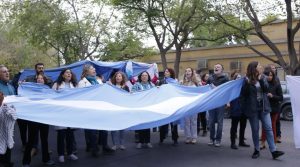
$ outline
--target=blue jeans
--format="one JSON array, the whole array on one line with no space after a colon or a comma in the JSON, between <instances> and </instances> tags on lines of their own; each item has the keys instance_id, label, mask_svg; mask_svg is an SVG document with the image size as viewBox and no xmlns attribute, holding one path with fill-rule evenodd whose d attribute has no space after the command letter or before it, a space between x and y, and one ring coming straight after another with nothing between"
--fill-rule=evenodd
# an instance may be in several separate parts
<instances>
[{"instance_id":1,"label":"blue jeans","mask_svg":"<svg viewBox=\"0 0 300 167\"><path fill-rule=\"evenodd\" d=\"M258 105L258 112L253 116L249 117L249 121L251 126L252 136L254 146L257 151L261 150L260 149L259 144L259 120L261 120L262 125L266 133L266 136L269 147L269 149L271 152L276 151L276 148L273 135L271 120L270 113L266 113L262 111L262 109L261 105Z\"/></svg>"},{"instance_id":2,"label":"blue jeans","mask_svg":"<svg viewBox=\"0 0 300 167\"><path fill-rule=\"evenodd\" d=\"M113 145L123 145L124 143L124 131L122 130L118 131L111 131L111 133L112 141Z\"/></svg>"},{"instance_id":3,"label":"blue jeans","mask_svg":"<svg viewBox=\"0 0 300 167\"><path fill-rule=\"evenodd\" d=\"M221 142L222 136L223 123L224 115L224 111L225 109L223 105L222 107L216 108L212 110L209 111L209 123L210 139L213 141ZM215 135L215 123L217 123L217 132Z\"/></svg>"}]
</instances>

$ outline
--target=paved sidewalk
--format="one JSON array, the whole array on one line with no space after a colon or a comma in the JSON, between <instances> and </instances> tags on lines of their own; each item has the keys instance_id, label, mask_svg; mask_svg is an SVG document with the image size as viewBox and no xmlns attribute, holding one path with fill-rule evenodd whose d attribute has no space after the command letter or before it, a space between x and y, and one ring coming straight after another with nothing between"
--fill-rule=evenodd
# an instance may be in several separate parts
<instances>
[{"instance_id":1,"label":"paved sidewalk","mask_svg":"<svg viewBox=\"0 0 300 167\"><path fill-rule=\"evenodd\" d=\"M51 128L49 136L49 144L52 151L52 157L56 162L56 166L69 167L197 167L201 166L206 167L298 167L300 163L300 150L295 149L293 141L293 127L291 122L282 121L282 143L278 145L278 149L286 152L286 154L278 160L273 160L268 149L261 151L261 156L257 159L251 159L251 155L253 151L253 147L249 123L247 126L246 133L247 143L252 146L249 148L240 148L237 150L232 150L230 147L230 138L229 140L230 125L231 121L229 119L225 119L222 146L219 148L207 145L210 137L199 137L197 145L188 145L184 143L183 131L181 129L180 132L179 145L175 147L170 144L172 144L171 137L167 138L162 146L158 144L159 138L159 133L154 131L151 135L151 138L154 148L150 149L136 149L134 141L134 132L126 132L126 145L127 149L125 151L117 150L115 154L111 155L102 155L95 159L85 152L85 145L84 134L82 130L77 130L75 134L77 140L79 160L75 162L67 161L63 164L57 162L56 143L56 132ZM21 167L22 154L18 128L16 125L15 134L15 140L16 144L13 151L12 157L16 167ZM35 167L44 166L41 161L41 153L39 153L32 161L31 167Z\"/></svg>"}]
</instances>

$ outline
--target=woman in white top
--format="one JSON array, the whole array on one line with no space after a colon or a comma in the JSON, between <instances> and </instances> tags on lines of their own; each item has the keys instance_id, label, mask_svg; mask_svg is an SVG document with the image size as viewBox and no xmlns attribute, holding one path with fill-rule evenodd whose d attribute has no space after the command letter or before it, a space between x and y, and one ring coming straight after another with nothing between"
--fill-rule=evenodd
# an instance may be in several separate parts
<instances>
[{"instance_id":1,"label":"woman in white top","mask_svg":"<svg viewBox=\"0 0 300 167\"><path fill-rule=\"evenodd\" d=\"M74 147L73 149L74 143L74 129L72 129L68 127L56 127L57 133L57 150L59 158L58 160L62 163L65 162L64 156L65 150L65 143L68 157L71 160L77 160L78 158L77 156L73 154ZM74 88L77 86L77 82L75 74L69 69L64 69L60 74L57 80L54 84L52 88L56 90L68 88ZM65 142L66 139L66 144Z\"/></svg>"},{"instance_id":2,"label":"woman in white top","mask_svg":"<svg viewBox=\"0 0 300 167\"><path fill-rule=\"evenodd\" d=\"M197 114L193 114L195 115L186 116L184 119L184 130L186 139L185 143L188 144L195 144L197 141ZM180 82L182 85L195 87L198 86L198 82L195 76L194 71L191 67L185 69L185 72L183 80Z\"/></svg>"},{"instance_id":3,"label":"woman in white top","mask_svg":"<svg viewBox=\"0 0 300 167\"><path fill-rule=\"evenodd\" d=\"M118 131L111 131L112 143L113 144L112 149L114 150L119 149L124 150L127 148L124 145L124 131L122 130ZM128 92L129 92L129 89L127 85L126 84L127 79L124 73L120 71L119 71L115 73L111 79L111 84L117 87L118 88L122 89Z\"/></svg>"},{"instance_id":4,"label":"woman in white top","mask_svg":"<svg viewBox=\"0 0 300 167\"><path fill-rule=\"evenodd\" d=\"M86 64L83 68L83 73L82 71L81 79L78 84L78 87L86 87L99 84L103 84L102 80L96 76L96 69L92 66L94 65ZM97 145L97 135L98 131L96 130L85 129L84 131L85 131L86 149L87 152L91 151L93 157L97 157L99 153L99 149Z\"/></svg>"}]
</instances>

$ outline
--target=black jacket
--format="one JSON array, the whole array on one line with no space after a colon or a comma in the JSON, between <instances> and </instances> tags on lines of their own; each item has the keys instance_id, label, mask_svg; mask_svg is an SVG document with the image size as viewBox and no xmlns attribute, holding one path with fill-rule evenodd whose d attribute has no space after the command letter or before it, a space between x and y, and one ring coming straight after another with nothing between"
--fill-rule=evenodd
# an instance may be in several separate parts
<instances>
[{"instance_id":1,"label":"black jacket","mask_svg":"<svg viewBox=\"0 0 300 167\"><path fill-rule=\"evenodd\" d=\"M270 105L273 113L274 112L280 112L280 102L282 102L283 98L282 88L281 87L280 83L276 82L276 84L270 83L269 81L269 91L273 96L271 99L269 96Z\"/></svg>"},{"instance_id":2,"label":"black jacket","mask_svg":"<svg viewBox=\"0 0 300 167\"><path fill-rule=\"evenodd\" d=\"M248 117L252 117L258 114L257 91L256 87L254 84L248 83L247 78L245 78L244 81L241 91L240 100L241 108L243 113ZM269 86L267 81L265 77L261 77L263 78L259 80L259 83L261 87L263 93L262 94L263 112L271 112L271 109L269 99L268 100L267 94L269 91Z\"/></svg>"},{"instance_id":3,"label":"black jacket","mask_svg":"<svg viewBox=\"0 0 300 167\"><path fill-rule=\"evenodd\" d=\"M207 84L213 84L214 86L218 86L229 81L228 77L227 76L223 74L219 76L217 76L214 74L210 77L209 78L207 82Z\"/></svg>"}]
</instances>

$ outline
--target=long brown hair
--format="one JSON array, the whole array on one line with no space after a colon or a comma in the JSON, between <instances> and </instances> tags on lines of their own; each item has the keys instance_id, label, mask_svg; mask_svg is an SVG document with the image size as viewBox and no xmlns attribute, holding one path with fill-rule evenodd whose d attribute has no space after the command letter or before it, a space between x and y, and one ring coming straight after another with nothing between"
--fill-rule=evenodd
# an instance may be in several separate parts
<instances>
[{"instance_id":1,"label":"long brown hair","mask_svg":"<svg viewBox=\"0 0 300 167\"><path fill-rule=\"evenodd\" d=\"M246 75L249 80L250 83L255 84L256 82L257 80L258 82L258 73L257 69L258 63L257 61L253 61L249 63L247 67L247 73Z\"/></svg>"},{"instance_id":2,"label":"long brown hair","mask_svg":"<svg viewBox=\"0 0 300 167\"><path fill-rule=\"evenodd\" d=\"M278 83L277 82L276 77L274 71L270 68L272 67L268 66L264 69L264 74L267 76L269 76L271 72L272 76L273 76L271 81L269 82L274 85Z\"/></svg>"},{"instance_id":3,"label":"long brown hair","mask_svg":"<svg viewBox=\"0 0 300 167\"><path fill-rule=\"evenodd\" d=\"M197 79L194 72L194 69L190 67L188 67L184 70L186 71L187 69L191 69L192 73L191 80L197 87L198 85ZM183 85L184 85L189 82L186 78L186 74L184 74L183 81Z\"/></svg>"},{"instance_id":4,"label":"long brown hair","mask_svg":"<svg viewBox=\"0 0 300 167\"><path fill-rule=\"evenodd\" d=\"M122 86L124 86L127 81L127 77L126 76L123 72L119 71L117 71L113 76L111 80L111 83L114 85L116 85L116 76L119 74L121 74L122 78L122 80L120 84Z\"/></svg>"}]
</instances>

